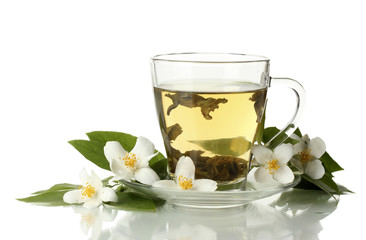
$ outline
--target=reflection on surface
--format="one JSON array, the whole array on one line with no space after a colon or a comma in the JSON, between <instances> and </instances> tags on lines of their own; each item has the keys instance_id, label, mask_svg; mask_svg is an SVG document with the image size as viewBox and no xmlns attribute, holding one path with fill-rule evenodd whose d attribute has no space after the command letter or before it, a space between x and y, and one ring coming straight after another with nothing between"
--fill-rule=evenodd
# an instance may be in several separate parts
<instances>
[{"instance_id":1,"label":"reflection on surface","mask_svg":"<svg viewBox=\"0 0 366 240\"><path fill-rule=\"evenodd\" d=\"M91 235L90 239L94 240L96 239L100 239L100 238L102 231L103 222L107 222L114 221L117 215L118 211L107 208L97 208L89 209L79 206L73 208L75 213L81 215L80 227L82 231L85 235L88 235L91 229Z\"/></svg>"},{"instance_id":2,"label":"reflection on surface","mask_svg":"<svg viewBox=\"0 0 366 240\"><path fill-rule=\"evenodd\" d=\"M244 207L215 210L199 210L184 208L180 208L170 205L165 205L153 213L143 212L122 212L114 227L105 230L101 232L98 239L103 240L121 239L148 240L166 240L175 239L194 240L198 239L211 240L227 239L236 240L279 239L298 239L302 240L317 239L318 234L322 229L320 221L336 209L336 202L331 196L319 191L314 191L293 189L289 191L273 197L273 198L254 202Z\"/></svg>"}]
</instances>

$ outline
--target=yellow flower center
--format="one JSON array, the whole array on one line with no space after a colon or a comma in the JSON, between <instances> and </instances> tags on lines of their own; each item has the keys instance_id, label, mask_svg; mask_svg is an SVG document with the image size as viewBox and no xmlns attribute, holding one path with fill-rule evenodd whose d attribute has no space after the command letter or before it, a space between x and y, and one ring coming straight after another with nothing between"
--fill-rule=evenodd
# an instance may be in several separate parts
<instances>
[{"instance_id":1,"label":"yellow flower center","mask_svg":"<svg viewBox=\"0 0 366 240\"><path fill-rule=\"evenodd\" d=\"M91 198L95 195L96 191L95 193L95 187L94 187L88 183L84 186L81 186L81 191L83 199L84 197Z\"/></svg>"},{"instance_id":2,"label":"yellow flower center","mask_svg":"<svg viewBox=\"0 0 366 240\"><path fill-rule=\"evenodd\" d=\"M131 153L126 153L124 157L122 159L125 165L125 166L129 168L129 167L134 168L137 162L137 158L135 154Z\"/></svg>"},{"instance_id":3,"label":"yellow flower center","mask_svg":"<svg viewBox=\"0 0 366 240\"><path fill-rule=\"evenodd\" d=\"M181 189L186 190L191 189L193 187L192 178L190 179L185 178L187 177L179 176L178 179L179 185Z\"/></svg>"},{"instance_id":4,"label":"yellow flower center","mask_svg":"<svg viewBox=\"0 0 366 240\"><path fill-rule=\"evenodd\" d=\"M268 170L270 174L275 174L275 173L280 167L280 165L278 159L273 159L267 162L265 162L264 168Z\"/></svg>"},{"instance_id":5,"label":"yellow flower center","mask_svg":"<svg viewBox=\"0 0 366 240\"><path fill-rule=\"evenodd\" d=\"M305 148L302 152L299 152L300 158L300 162L301 162L303 166L307 164L307 163L311 161L312 157L311 153L311 149L309 149Z\"/></svg>"}]
</instances>

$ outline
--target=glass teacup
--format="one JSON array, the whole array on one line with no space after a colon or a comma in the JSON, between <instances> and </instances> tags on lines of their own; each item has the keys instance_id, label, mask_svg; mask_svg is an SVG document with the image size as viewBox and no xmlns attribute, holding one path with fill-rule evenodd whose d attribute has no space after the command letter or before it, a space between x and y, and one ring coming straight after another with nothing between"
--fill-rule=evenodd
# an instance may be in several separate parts
<instances>
[{"instance_id":1,"label":"glass teacup","mask_svg":"<svg viewBox=\"0 0 366 240\"><path fill-rule=\"evenodd\" d=\"M284 129L277 135L288 136L296 129L295 124L298 119L300 111L303 105L304 91L302 87L297 81L287 78L270 78L269 73L269 59L261 56L238 54L212 53L180 53L172 54L158 55L152 58L152 74L157 112L161 131L168 158L168 171L173 177L177 162L181 156L189 156L195 164L195 179L203 178L215 180L219 185L234 184L245 180L249 169L252 156L250 149L260 133L259 129L264 114L267 101L267 93L270 86L275 85L287 86L296 92L297 100L297 109L292 119Z\"/></svg>"}]
</instances>

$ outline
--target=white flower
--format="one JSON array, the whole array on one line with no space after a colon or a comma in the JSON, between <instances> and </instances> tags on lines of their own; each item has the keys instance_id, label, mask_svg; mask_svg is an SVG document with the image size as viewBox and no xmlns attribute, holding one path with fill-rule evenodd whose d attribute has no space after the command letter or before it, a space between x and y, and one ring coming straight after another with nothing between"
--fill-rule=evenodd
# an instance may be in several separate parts
<instances>
[{"instance_id":1,"label":"white flower","mask_svg":"<svg viewBox=\"0 0 366 240\"><path fill-rule=\"evenodd\" d=\"M273 152L269 149L261 145L256 145L252 147L252 152L256 160L261 166L256 169L254 173L255 180L261 183L269 182L275 180L283 184L289 183L294 180L294 175L291 169L287 166L287 162L290 160L293 155L293 150L291 144L282 144L275 148Z\"/></svg>"},{"instance_id":2,"label":"white flower","mask_svg":"<svg viewBox=\"0 0 366 240\"><path fill-rule=\"evenodd\" d=\"M291 162L295 167L304 172L312 178L315 179L319 179L323 177L325 170L322 163L319 159L325 152L326 147L324 142L321 138L317 137L312 139L309 138L307 134L300 139L299 137L293 135L291 136L301 141L293 146L295 155Z\"/></svg>"},{"instance_id":3,"label":"white flower","mask_svg":"<svg viewBox=\"0 0 366 240\"><path fill-rule=\"evenodd\" d=\"M77 190L73 190L68 192L64 194L63 198L64 202L72 204L77 203L84 203L82 207L90 208L94 208L99 206L103 202L117 202L118 198L114 190L110 188L104 187L102 182L98 176L92 171L90 177L84 168L79 175L82 183L81 189Z\"/></svg>"},{"instance_id":4,"label":"white flower","mask_svg":"<svg viewBox=\"0 0 366 240\"><path fill-rule=\"evenodd\" d=\"M108 141L104 148L104 153L106 157L110 164L111 171L116 175L112 180L126 179L127 180L135 179L142 183L151 185L154 182L160 179L156 172L149 167L149 163L150 159L156 155L154 153L155 149L153 144L147 139L143 137L138 137L135 145L131 152L127 152L121 145L118 141Z\"/></svg>"},{"instance_id":5,"label":"white flower","mask_svg":"<svg viewBox=\"0 0 366 240\"><path fill-rule=\"evenodd\" d=\"M154 187L158 187L174 189L190 190L203 191L215 191L217 187L217 183L215 181L207 179L199 179L195 180L195 167L193 162L191 158L189 157L182 156L177 163L176 167L174 180L162 180L154 182L152 186Z\"/></svg>"}]
</instances>

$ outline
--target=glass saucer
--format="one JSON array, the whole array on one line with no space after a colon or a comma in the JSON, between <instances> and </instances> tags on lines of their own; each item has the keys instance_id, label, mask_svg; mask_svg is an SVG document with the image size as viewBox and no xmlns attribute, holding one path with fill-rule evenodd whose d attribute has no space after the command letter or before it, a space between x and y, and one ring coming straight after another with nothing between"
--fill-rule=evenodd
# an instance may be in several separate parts
<instances>
[{"instance_id":1,"label":"glass saucer","mask_svg":"<svg viewBox=\"0 0 366 240\"><path fill-rule=\"evenodd\" d=\"M175 205L187 207L204 208L224 208L240 206L251 202L257 200L271 196L275 194L283 192L295 186L300 182L301 178L300 176L296 176L293 182L272 187L255 187L251 184L247 184L247 190L227 190L210 192L188 191L173 189L153 187L151 185L147 185L135 182L131 182L126 180L120 180L121 182L130 187L149 196L164 200Z\"/></svg>"}]
</instances>

